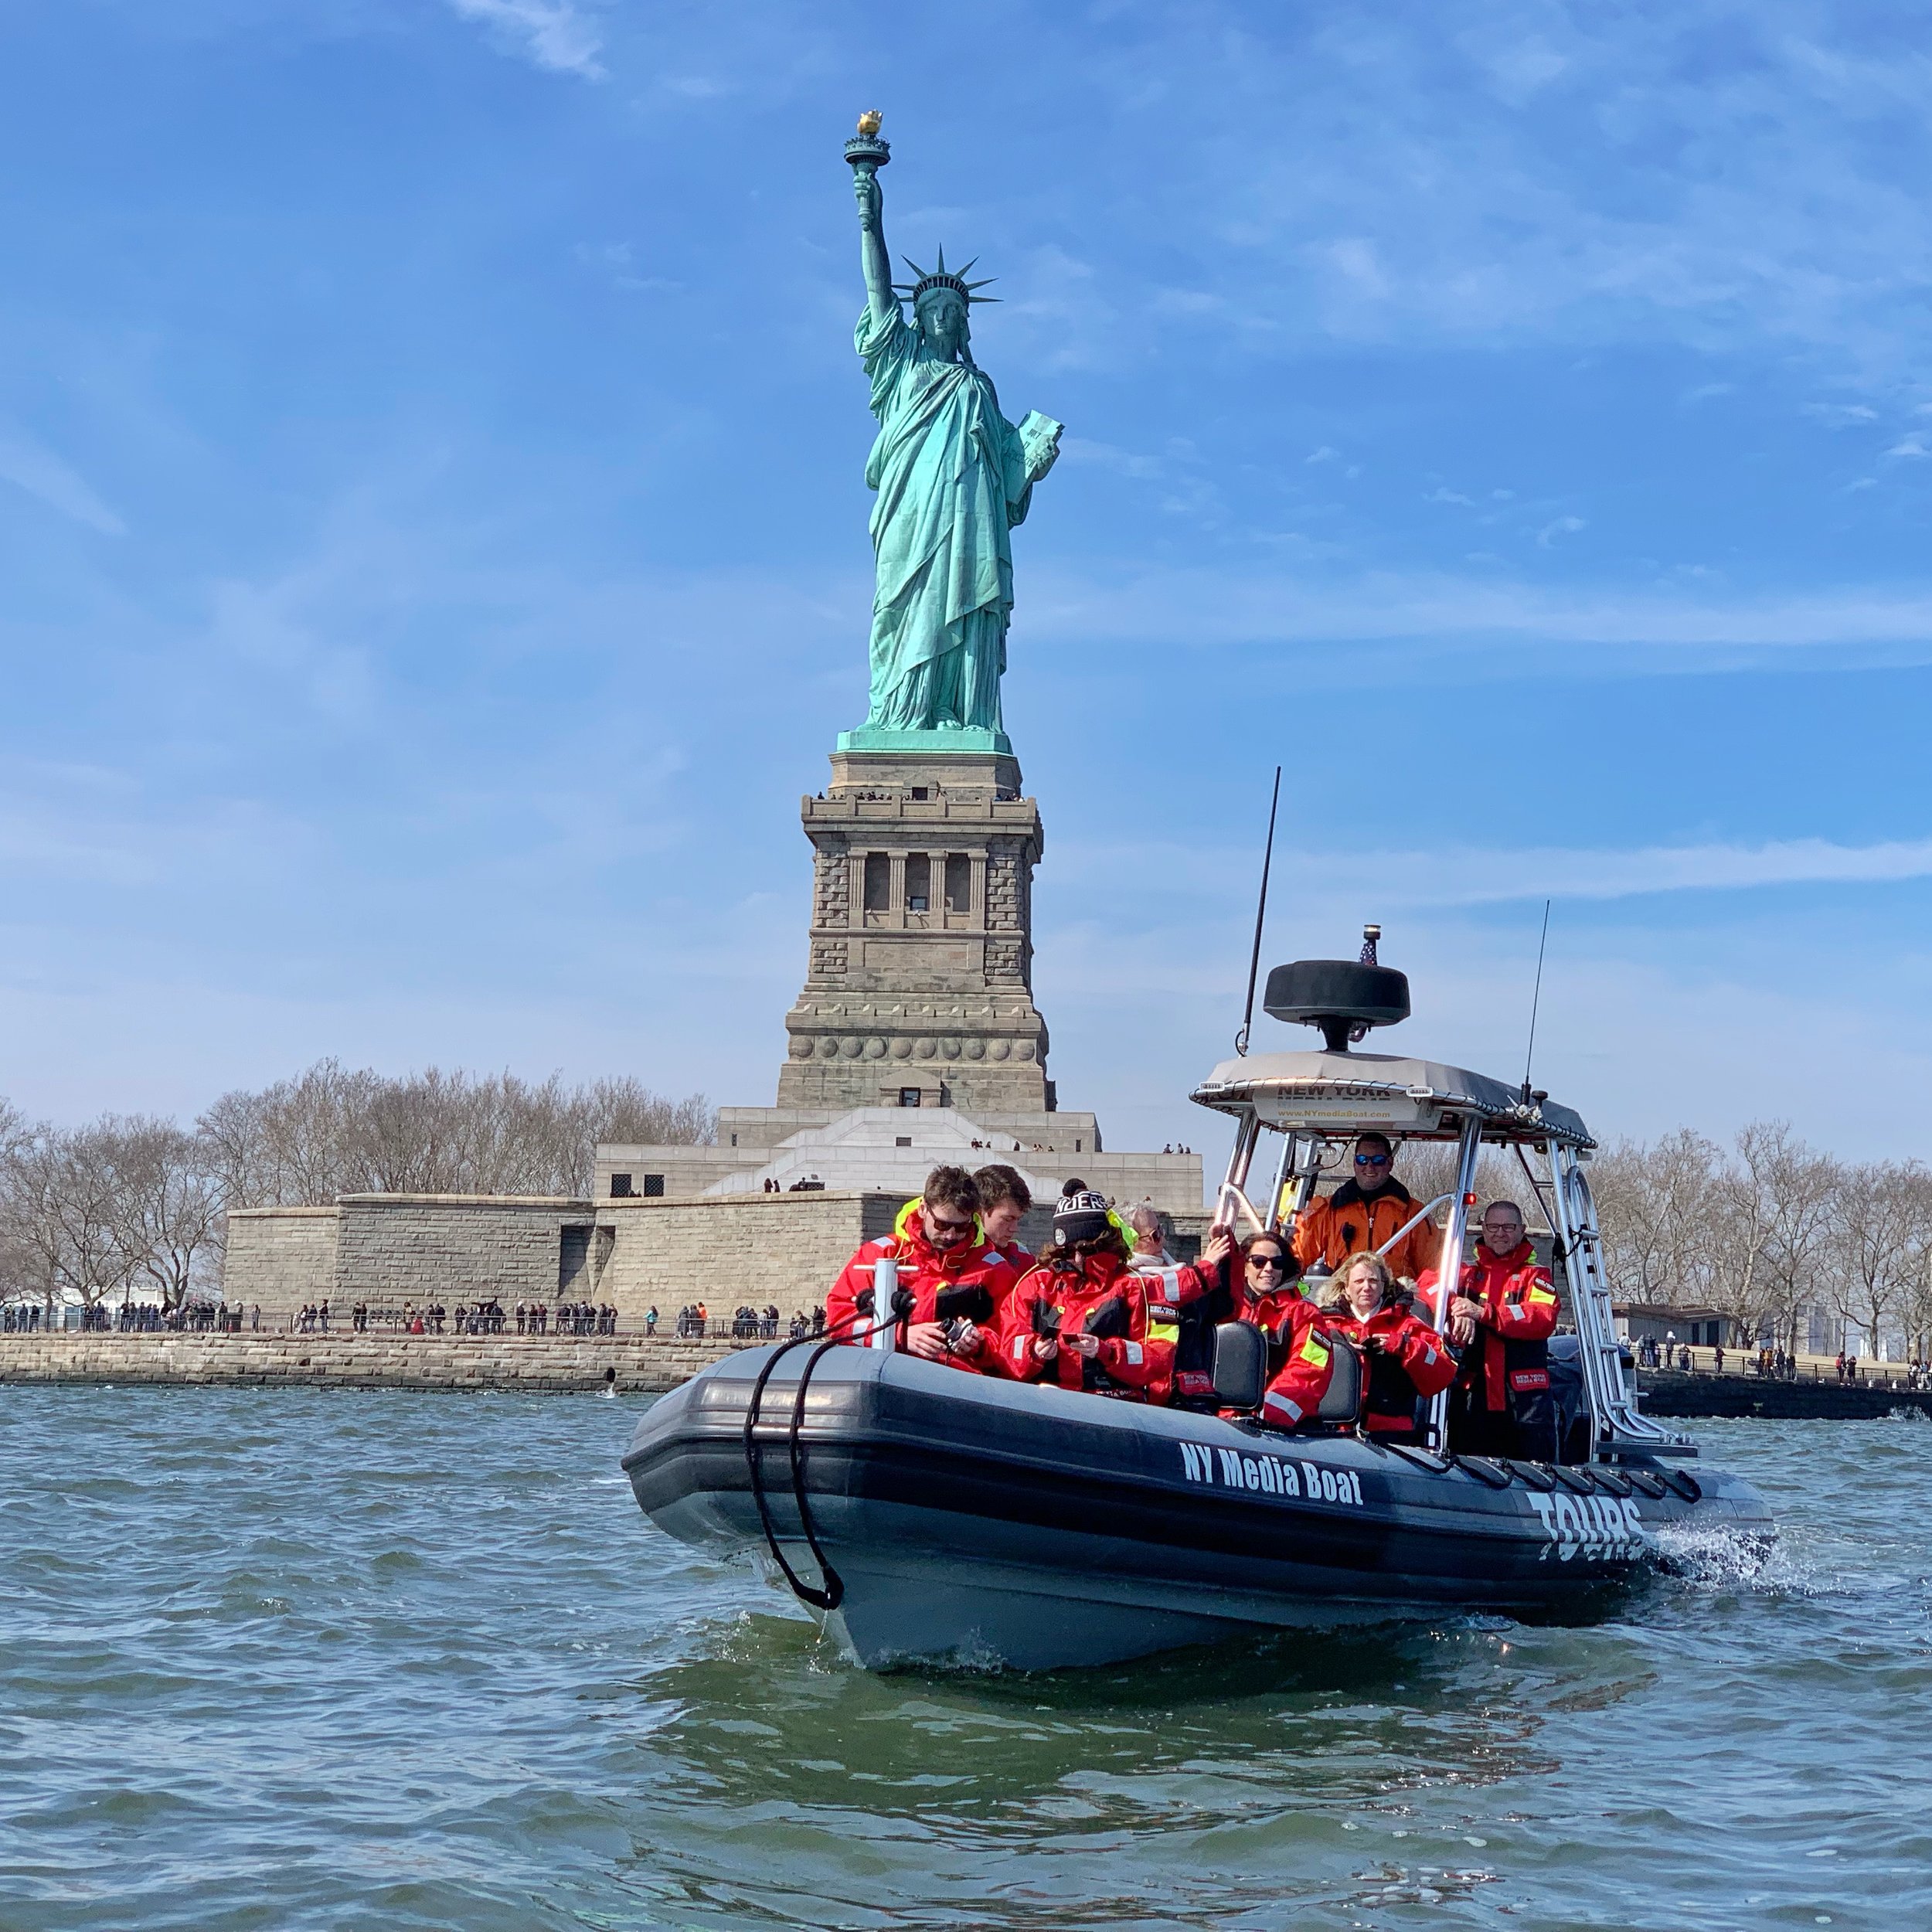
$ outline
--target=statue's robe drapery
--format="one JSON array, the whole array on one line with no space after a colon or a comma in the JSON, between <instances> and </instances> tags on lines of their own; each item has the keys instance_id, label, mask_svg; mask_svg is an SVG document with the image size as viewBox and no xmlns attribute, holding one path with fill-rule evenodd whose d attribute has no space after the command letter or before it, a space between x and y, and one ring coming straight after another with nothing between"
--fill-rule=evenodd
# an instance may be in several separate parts
<instances>
[{"instance_id":1,"label":"statue's robe drapery","mask_svg":"<svg viewBox=\"0 0 1932 1932\"><path fill-rule=\"evenodd\" d=\"M877 494L869 524L876 556L876 584L870 643L870 727L910 730L964 726L1001 729L1000 685L1012 597L1010 530L1025 519L1031 498L1027 459L1019 430L1002 415L992 381L975 366L937 358L896 307L881 318L868 309L859 321L855 341L871 381L871 409L881 425L867 465L866 482Z\"/></svg>"}]
</instances>

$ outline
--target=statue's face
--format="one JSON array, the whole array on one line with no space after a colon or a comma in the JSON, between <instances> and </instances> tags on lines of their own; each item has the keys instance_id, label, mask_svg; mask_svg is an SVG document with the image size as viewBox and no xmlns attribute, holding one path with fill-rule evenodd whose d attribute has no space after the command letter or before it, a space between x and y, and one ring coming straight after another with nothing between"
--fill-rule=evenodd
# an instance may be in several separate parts
<instances>
[{"instance_id":1,"label":"statue's face","mask_svg":"<svg viewBox=\"0 0 1932 1932\"><path fill-rule=\"evenodd\" d=\"M919 305L918 318L922 333L934 351L947 359L954 359L968 338L966 305L949 290L930 295Z\"/></svg>"}]
</instances>

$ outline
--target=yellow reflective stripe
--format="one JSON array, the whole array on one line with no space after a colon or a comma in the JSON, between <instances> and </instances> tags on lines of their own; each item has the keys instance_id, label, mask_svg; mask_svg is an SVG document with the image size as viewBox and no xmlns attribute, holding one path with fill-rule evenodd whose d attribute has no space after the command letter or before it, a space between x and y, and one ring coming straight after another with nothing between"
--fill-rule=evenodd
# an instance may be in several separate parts
<instances>
[{"instance_id":1,"label":"yellow reflective stripe","mask_svg":"<svg viewBox=\"0 0 1932 1932\"><path fill-rule=\"evenodd\" d=\"M1532 1286L1528 1291L1527 1299L1532 1303L1556 1305L1558 1298L1553 1291L1538 1286Z\"/></svg>"},{"instance_id":2,"label":"yellow reflective stripe","mask_svg":"<svg viewBox=\"0 0 1932 1932\"><path fill-rule=\"evenodd\" d=\"M1325 1365L1330 1359L1330 1350L1321 1343L1311 1331L1305 1338L1298 1352L1301 1359L1316 1366Z\"/></svg>"},{"instance_id":3,"label":"yellow reflective stripe","mask_svg":"<svg viewBox=\"0 0 1932 1932\"><path fill-rule=\"evenodd\" d=\"M1179 1330L1177 1325L1155 1321L1150 1319L1146 1329L1147 1338L1151 1341L1168 1342L1178 1342Z\"/></svg>"}]
</instances>

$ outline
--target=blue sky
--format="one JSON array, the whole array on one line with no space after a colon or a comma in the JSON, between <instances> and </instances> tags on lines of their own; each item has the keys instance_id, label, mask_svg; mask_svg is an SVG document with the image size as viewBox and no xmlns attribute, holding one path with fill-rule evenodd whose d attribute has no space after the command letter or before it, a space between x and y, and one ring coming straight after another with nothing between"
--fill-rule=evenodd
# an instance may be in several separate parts
<instances>
[{"instance_id":1,"label":"blue sky","mask_svg":"<svg viewBox=\"0 0 1932 1932\"><path fill-rule=\"evenodd\" d=\"M1183 1097L1234 1030L1269 776L1288 770L1269 956L1346 952L1366 917L1416 981L1417 1019L1389 1042L1510 1072L1519 1062L1543 897L1555 896L1538 1076L1607 1134L1781 1114L1844 1152L1929 1151L1916 1097L1932 1071L1932 811L1923 774L1932 663L1931 65L1917 9L1788 4L697 5L567 0L66 0L9 8L0 73L0 1093L62 1120L111 1107L180 1111L313 1060L617 1073L740 1104L769 1101L804 961L808 860L796 806L863 706L869 418L849 335L862 294L843 140L862 107L886 112L888 239L999 276L975 341L1012 417L1038 407L1068 424L1064 455L1019 536L1007 719L1046 822L1036 973L1063 1100L1098 1110L1114 1144L1220 1143Z\"/></svg>"}]
</instances>

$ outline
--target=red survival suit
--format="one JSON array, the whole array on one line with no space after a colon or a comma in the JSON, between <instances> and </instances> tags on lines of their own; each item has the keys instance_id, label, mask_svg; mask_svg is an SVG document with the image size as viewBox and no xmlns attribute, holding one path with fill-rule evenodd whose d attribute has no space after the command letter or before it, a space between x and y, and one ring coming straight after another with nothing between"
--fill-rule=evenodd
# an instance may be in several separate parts
<instances>
[{"instance_id":1,"label":"red survival suit","mask_svg":"<svg viewBox=\"0 0 1932 1932\"><path fill-rule=\"evenodd\" d=\"M916 1199L901 1209L893 1236L864 1243L840 1274L826 1298L826 1333L835 1336L870 1325L874 1264L888 1254L897 1261L900 1287L914 1296L909 1323L947 1322L964 1316L981 1330L976 1344L968 1353L949 1350L944 1359L950 1366L976 1372L1002 1373L997 1341L1005 1309L1017 1281L1015 1271L1002 1254L981 1240L964 1240L949 1250L936 1249L925 1238L920 1202Z\"/></svg>"},{"instance_id":2,"label":"red survival suit","mask_svg":"<svg viewBox=\"0 0 1932 1932\"><path fill-rule=\"evenodd\" d=\"M1388 1306L1360 1318L1348 1310L1322 1318L1325 1328L1362 1347L1366 1380L1362 1423L1369 1434L1383 1437L1412 1436L1417 1432L1417 1398L1431 1396L1450 1386L1458 1372L1458 1359L1442 1337L1400 1306ZM1379 1349L1365 1346L1372 1338L1380 1343Z\"/></svg>"},{"instance_id":3,"label":"red survival suit","mask_svg":"<svg viewBox=\"0 0 1932 1932\"><path fill-rule=\"evenodd\" d=\"M1556 1451L1555 1410L1550 1393L1546 1342L1556 1327L1559 1304L1549 1272L1536 1263L1532 1244L1526 1240L1508 1256L1498 1257L1479 1244L1475 1260L1464 1264L1458 1293L1481 1304L1475 1336L1463 1353L1451 1403L1451 1444L1460 1451L1553 1461ZM1418 1281L1418 1293L1433 1298L1437 1272L1431 1268Z\"/></svg>"},{"instance_id":4,"label":"red survival suit","mask_svg":"<svg viewBox=\"0 0 1932 1932\"><path fill-rule=\"evenodd\" d=\"M1332 1325L1318 1308L1292 1283L1257 1295L1243 1280L1233 1291L1234 1318L1257 1325L1268 1338L1273 1376L1262 1403L1261 1420L1280 1427L1294 1429L1312 1417L1332 1377L1332 1351L1316 1328Z\"/></svg>"},{"instance_id":5,"label":"red survival suit","mask_svg":"<svg viewBox=\"0 0 1932 1932\"><path fill-rule=\"evenodd\" d=\"M1179 1308L1205 1295L1211 1283L1192 1265L1175 1270L1171 1280L1137 1275L1119 1253L1104 1253L1081 1257L1078 1270L1035 1267L1008 1298L1000 1338L1002 1362L1007 1372L1023 1381L1052 1378L1062 1387L1139 1401L1165 1403L1171 1387L1177 1332L1174 1318ZM1090 1360L1068 1347L1045 1362L1036 1358L1032 1345L1039 1337L1088 1333L1100 1338L1098 1354Z\"/></svg>"}]
</instances>

